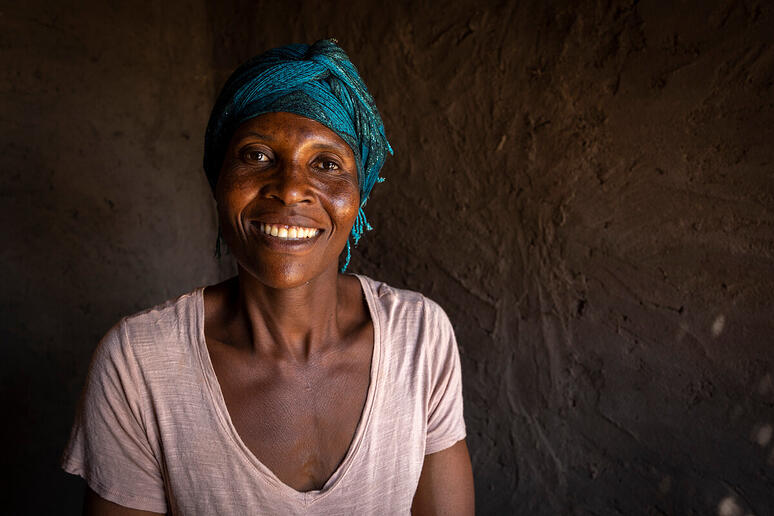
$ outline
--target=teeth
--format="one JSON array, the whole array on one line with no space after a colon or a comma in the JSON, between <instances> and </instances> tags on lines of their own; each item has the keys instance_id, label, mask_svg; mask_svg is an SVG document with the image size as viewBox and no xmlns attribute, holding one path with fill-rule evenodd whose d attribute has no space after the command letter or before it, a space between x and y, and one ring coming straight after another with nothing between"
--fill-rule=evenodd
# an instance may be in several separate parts
<instances>
[{"instance_id":1,"label":"teeth","mask_svg":"<svg viewBox=\"0 0 774 516\"><path fill-rule=\"evenodd\" d=\"M260 223L260 231L266 234L283 239L304 239L313 237L318 234L319 230L314 228L309 228L294 226Z\"/></svg>"}]
</instances>

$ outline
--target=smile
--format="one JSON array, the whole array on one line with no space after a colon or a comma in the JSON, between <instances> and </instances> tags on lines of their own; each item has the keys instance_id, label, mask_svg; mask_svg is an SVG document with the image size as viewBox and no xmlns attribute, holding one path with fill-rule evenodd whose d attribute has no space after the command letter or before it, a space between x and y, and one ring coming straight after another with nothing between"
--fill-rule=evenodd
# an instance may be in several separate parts
<instances>
[{"instance_id":1,"label":"smile","mask_svg":"<svg viewBox=\"0 0 774 516\"><path fill-rule=\"evenodd\" d=\"M298 226L292 226L277 224L260 223L260 231L265 234L282 239L289 240L299 240L312 238L318 234L320 230L315 228L311 228Z\"/></svg>"}]
</instances>

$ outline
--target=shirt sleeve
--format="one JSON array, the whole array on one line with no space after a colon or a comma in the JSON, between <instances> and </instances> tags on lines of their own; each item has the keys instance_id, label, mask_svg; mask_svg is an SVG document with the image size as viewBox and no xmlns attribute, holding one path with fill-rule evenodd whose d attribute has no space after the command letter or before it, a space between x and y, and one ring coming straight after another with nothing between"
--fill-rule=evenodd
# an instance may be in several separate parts
<instances>
[{"instance_id":1,"label":"shirt sleeve","mask_svg":"<svg viewBox=\"0 0 774 516\"><path fill-rule=\"evenodd\" d=\"M143 416L143 401L140 395L141 373L122 324L118 324L105 335L94 353L70 439L63 456L62 466L65 471L83 477L91 489L105 499L129 508L163 513L167 511L164 483L160 466L149 440L145 427L147 421Z\"/></svg>"},{"instance_id":2,"label":"shirt sleeve","mask_svg":"<svg viewBox=\"0 0 774 516\"><path fill-rule=\"evenodd\" d=\"M463 414L463 403L460 358L457 344L453 329L445 312L435 302L425 299L428 318L428 335L431 340L428 352L431 386L428 404L428 415L425 454L432 454L447 448L466 437L466 432Z\"/></svg>"}]
</instances>

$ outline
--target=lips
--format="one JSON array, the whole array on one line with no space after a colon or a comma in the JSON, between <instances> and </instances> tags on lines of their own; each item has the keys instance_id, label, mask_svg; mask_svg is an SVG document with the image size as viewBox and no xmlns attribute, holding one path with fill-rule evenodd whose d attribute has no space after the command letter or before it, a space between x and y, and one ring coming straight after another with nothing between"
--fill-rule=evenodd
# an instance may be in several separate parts
<instances>
[{"instance_id":1,"label":"lips","mask_svg":"<svg viewBox=\"0 0 774 516\"><path fill-rule=\"evenodd\" d=\"M273 224L261 222L258 225L262 233L285 240L302 240L315 237L320 231L319 229L310 227L282 224Z\"/></svg>"},{"instance_id":2,"label":"lips","mask_svg":"<svg viewBox=\"0 0 774 516\"><path fill-rule=\"evenodd\" d=\"M261 244L272 250L283 253L307 252L313 248L325 230L314 226L310 219L297 217L289 218L265 217L270 220L253 220L250 225L251 232Z\"/></svg>"}]
</instances>

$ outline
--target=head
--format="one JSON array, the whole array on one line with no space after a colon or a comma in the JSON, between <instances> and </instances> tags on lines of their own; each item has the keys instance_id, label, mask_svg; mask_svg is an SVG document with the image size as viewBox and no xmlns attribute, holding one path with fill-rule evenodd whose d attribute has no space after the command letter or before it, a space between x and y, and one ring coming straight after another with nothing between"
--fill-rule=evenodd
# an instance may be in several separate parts
<instances>
[{"instance_id":1,"label":"head","mask_svg":"<svg viewBox=\"0 0 774 516\"><path fill-rule=\"evenodd\" d=\"M335 243L341 243L341 250L346 248L347 256L343 270L349 262L350 241L356 245L365 230L370 229L363 210L373 186L380 181L379 174L387 154L393 152L384 134L383 124L371 96L343 50L333 40L322 40L311 46L297 44L273 49L246 62L227 81L212 112L205 137L204 168L219 205L219 212L224 238L233 251L236 243L231 225L234 219L223 220L230 208L221 205L235 184L227 172L251 170L265 179L270 175L278 180L286 173L301 180L300 168L287 168L291 160L298 167L302 157L285 148L280 155L274 147L250 156L261 158L254 162L234 161L240 142L247 133L257 134L279 142L278 135L301 146L310 145L317 139L316 148L321 149L334 139L351 155L339 159L341 169L329 162L303 163L304 171L325 169L329 180L333 170L344 171L350 158L354 167L346 172L351 173L356 197L351 227L342 240L342 228L337 226ZM254 203L267 198L267 191L278 188L262 186L252 193ZM270 174L266 174L267 158L270 154L274 160ZM245 214L253 210L247 199L243 199ZM281 204L280 196L272 194L269 198ZM253 140L252 145L267 145L267 140L259 142ZM319 190L313 188L306 193L312 195ZM244 195L249 190L241 187ZM278 130L276 135L267 133Z\"/></svg>"}]
</instances>

